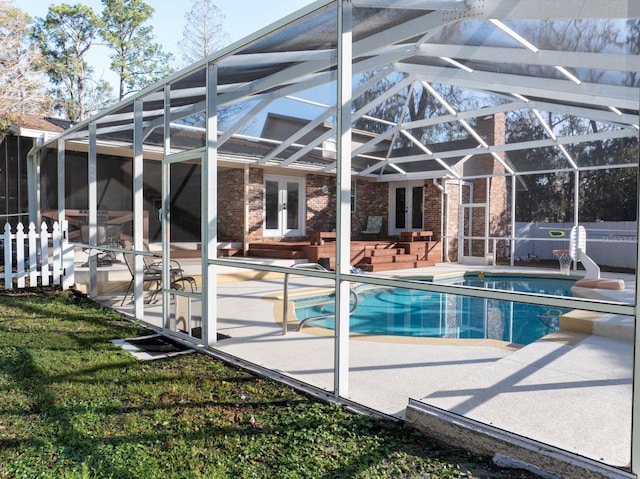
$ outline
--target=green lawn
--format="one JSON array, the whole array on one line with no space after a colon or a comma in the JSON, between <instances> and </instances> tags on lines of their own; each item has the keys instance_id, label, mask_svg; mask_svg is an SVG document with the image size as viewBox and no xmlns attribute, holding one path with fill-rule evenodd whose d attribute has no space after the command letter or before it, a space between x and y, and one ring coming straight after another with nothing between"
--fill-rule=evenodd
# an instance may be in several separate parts
<instances>
[{"instance_id":1,"label":"green lawn","mask_svg":"<svg viewBox=\"0 0 640 479\"><path fill-rule=\"evenodd\" d=\"M0 292L0 478L34 478L38 477L87 478L290 478L517 477L534 477L522 471L501 471L485 460L443 445L398 424L348 412L341 407L317 401L277 383L256 376L203 355L191 354L172 359L140 362L108 341L112 339L141 335L149 332L79 295L48 291Z\"/></svg>"}]
</instances>

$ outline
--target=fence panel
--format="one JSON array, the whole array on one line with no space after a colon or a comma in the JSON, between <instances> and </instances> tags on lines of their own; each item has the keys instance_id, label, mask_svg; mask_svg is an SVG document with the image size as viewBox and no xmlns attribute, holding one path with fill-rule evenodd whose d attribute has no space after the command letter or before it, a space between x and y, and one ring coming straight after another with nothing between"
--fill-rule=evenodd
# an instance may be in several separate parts
<instances>
[{"instance_id":1,"label":"fence panel","mask_svg":"<svg viewBox=\"0 0 640 479\"><path fill-rule=\"evenodd\" d=\"M600 266L635 269L637 250L637 237L636 222L595 222L591 223L579 223L585 227L587 235L587 254ZM569 249L569 239L573 223L527 223L517 222L515 238L523 238L515 241L514 257L519 258L535 257L542 260L554 259L553 250L562 249ZM562 236L558 236L556 232L562 232Z\"/></svg>"},{"instance_id":2,"label":"fence panel","mask_svg":"<svg viewBox=\"0 0 640 479\"><path fill-rule=\"evenodd\" d=\"M0 238L0 246L4 252L0 257L4 262L4 285L5 289L22 288L39 285L46 286L51 284L69 287L73 284L73 248L69 248L67 236L68 224L66 221L61 224L54 222L51 234L46 223L42 224L39 232L33 223L29 224L26 234L23 223L18 224L14 234L9 223L5 223L4 232Z\"/></svg>"}]
</instances>

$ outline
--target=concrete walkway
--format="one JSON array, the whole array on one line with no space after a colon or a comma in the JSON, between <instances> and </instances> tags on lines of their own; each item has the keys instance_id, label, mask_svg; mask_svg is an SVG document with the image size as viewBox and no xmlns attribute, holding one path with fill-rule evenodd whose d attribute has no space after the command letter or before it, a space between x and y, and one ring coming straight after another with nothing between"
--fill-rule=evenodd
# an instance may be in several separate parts
<instances>
[{"instance_id":1,"label":"concrete walkway","mask_svg":"<svg viewBox=\"0 0 640 479\"><path fill-rule=\"evenodd\" d=\"M410 398L616 467L628 467L630 455L631 389L633 350L631 318L604 317L602 321L610 326L601 330L601 335L561 331L519 349L512 349L492 340L454 340L442 339L352 336L349 345L350 370L349 381L350 400L402 419ZM330 392L334 386L333 369L334 341L325 331L310 326L299 333L290 325L288 335L282 335L281 319L282 279L219 283L218 310L218 330L231 338L217 342L217 350ZM324 281L311 278L292 278L290 287L294 290L332 286ZM145 309L145 321L159 327L160 307L157 303ZM629 301L635 288L635 277L625 277L627 290L619 293L620 300ZM104 296L101 301L116 307L121 298ZM459 266L442 266L441 270L448 271Z\"/></svg>"}]
</instances>

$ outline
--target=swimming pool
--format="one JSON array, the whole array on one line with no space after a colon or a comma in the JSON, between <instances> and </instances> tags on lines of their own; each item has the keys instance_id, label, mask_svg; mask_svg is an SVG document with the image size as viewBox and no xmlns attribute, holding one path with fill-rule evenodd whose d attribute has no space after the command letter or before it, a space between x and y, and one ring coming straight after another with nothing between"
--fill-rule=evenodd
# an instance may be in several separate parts
<instances>
[{"instance_id":1,"label":"swimming pool","mask_svg":"<svg viewBox=\"0 0 640 479\"><path fill-rule=\"evenodd\" d=\"M528 344L558 329L558 318L565 310L536 305L398 288L376 287L359 291L357 305L350 318L350 331L354 333L379 335L473 339L487 338L521 344ZM558 296L571 296L570 288L576 281L566 278L468 274L463 276L436 282L512 291L530 292ZM326 314L330 317L312 321L312 326L334 329L334 313L333 294L295 300L295 312L299 320Z\"/></svg>"}]
</instances>

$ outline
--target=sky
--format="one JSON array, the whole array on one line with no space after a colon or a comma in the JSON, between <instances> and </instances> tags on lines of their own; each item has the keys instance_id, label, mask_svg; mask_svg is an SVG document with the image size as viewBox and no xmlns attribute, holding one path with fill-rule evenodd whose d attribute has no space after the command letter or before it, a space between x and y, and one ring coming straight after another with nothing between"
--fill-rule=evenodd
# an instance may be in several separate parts
<instances>
[{"instance_id":1,"label":"sky","mask_svg":"<svg viewBox=\"0 0 640 479\"><path fill-rule=\"evenodd\" d=\"M213 0L225 17L224 28L229 34L233 43L313 2L313 0ZM183 0L145 0L155 10L151 23L157 40L162 43L165 51L173 53L178 58L178 43L181 39L185 23L184 15L191 8L191 1ZM33 17L45 17L50 5L66 3L74 5L79 3L89 6L97 13L101 12L102 4L100 0L61 0L54 2L46 0L14 0L14 6L24 11ZM109 70L108 63L108 55L105 48L95 47L89 59L97 75L109 81L114 88L117 84L115 77Z\"/></svg>"}]
</instances>

